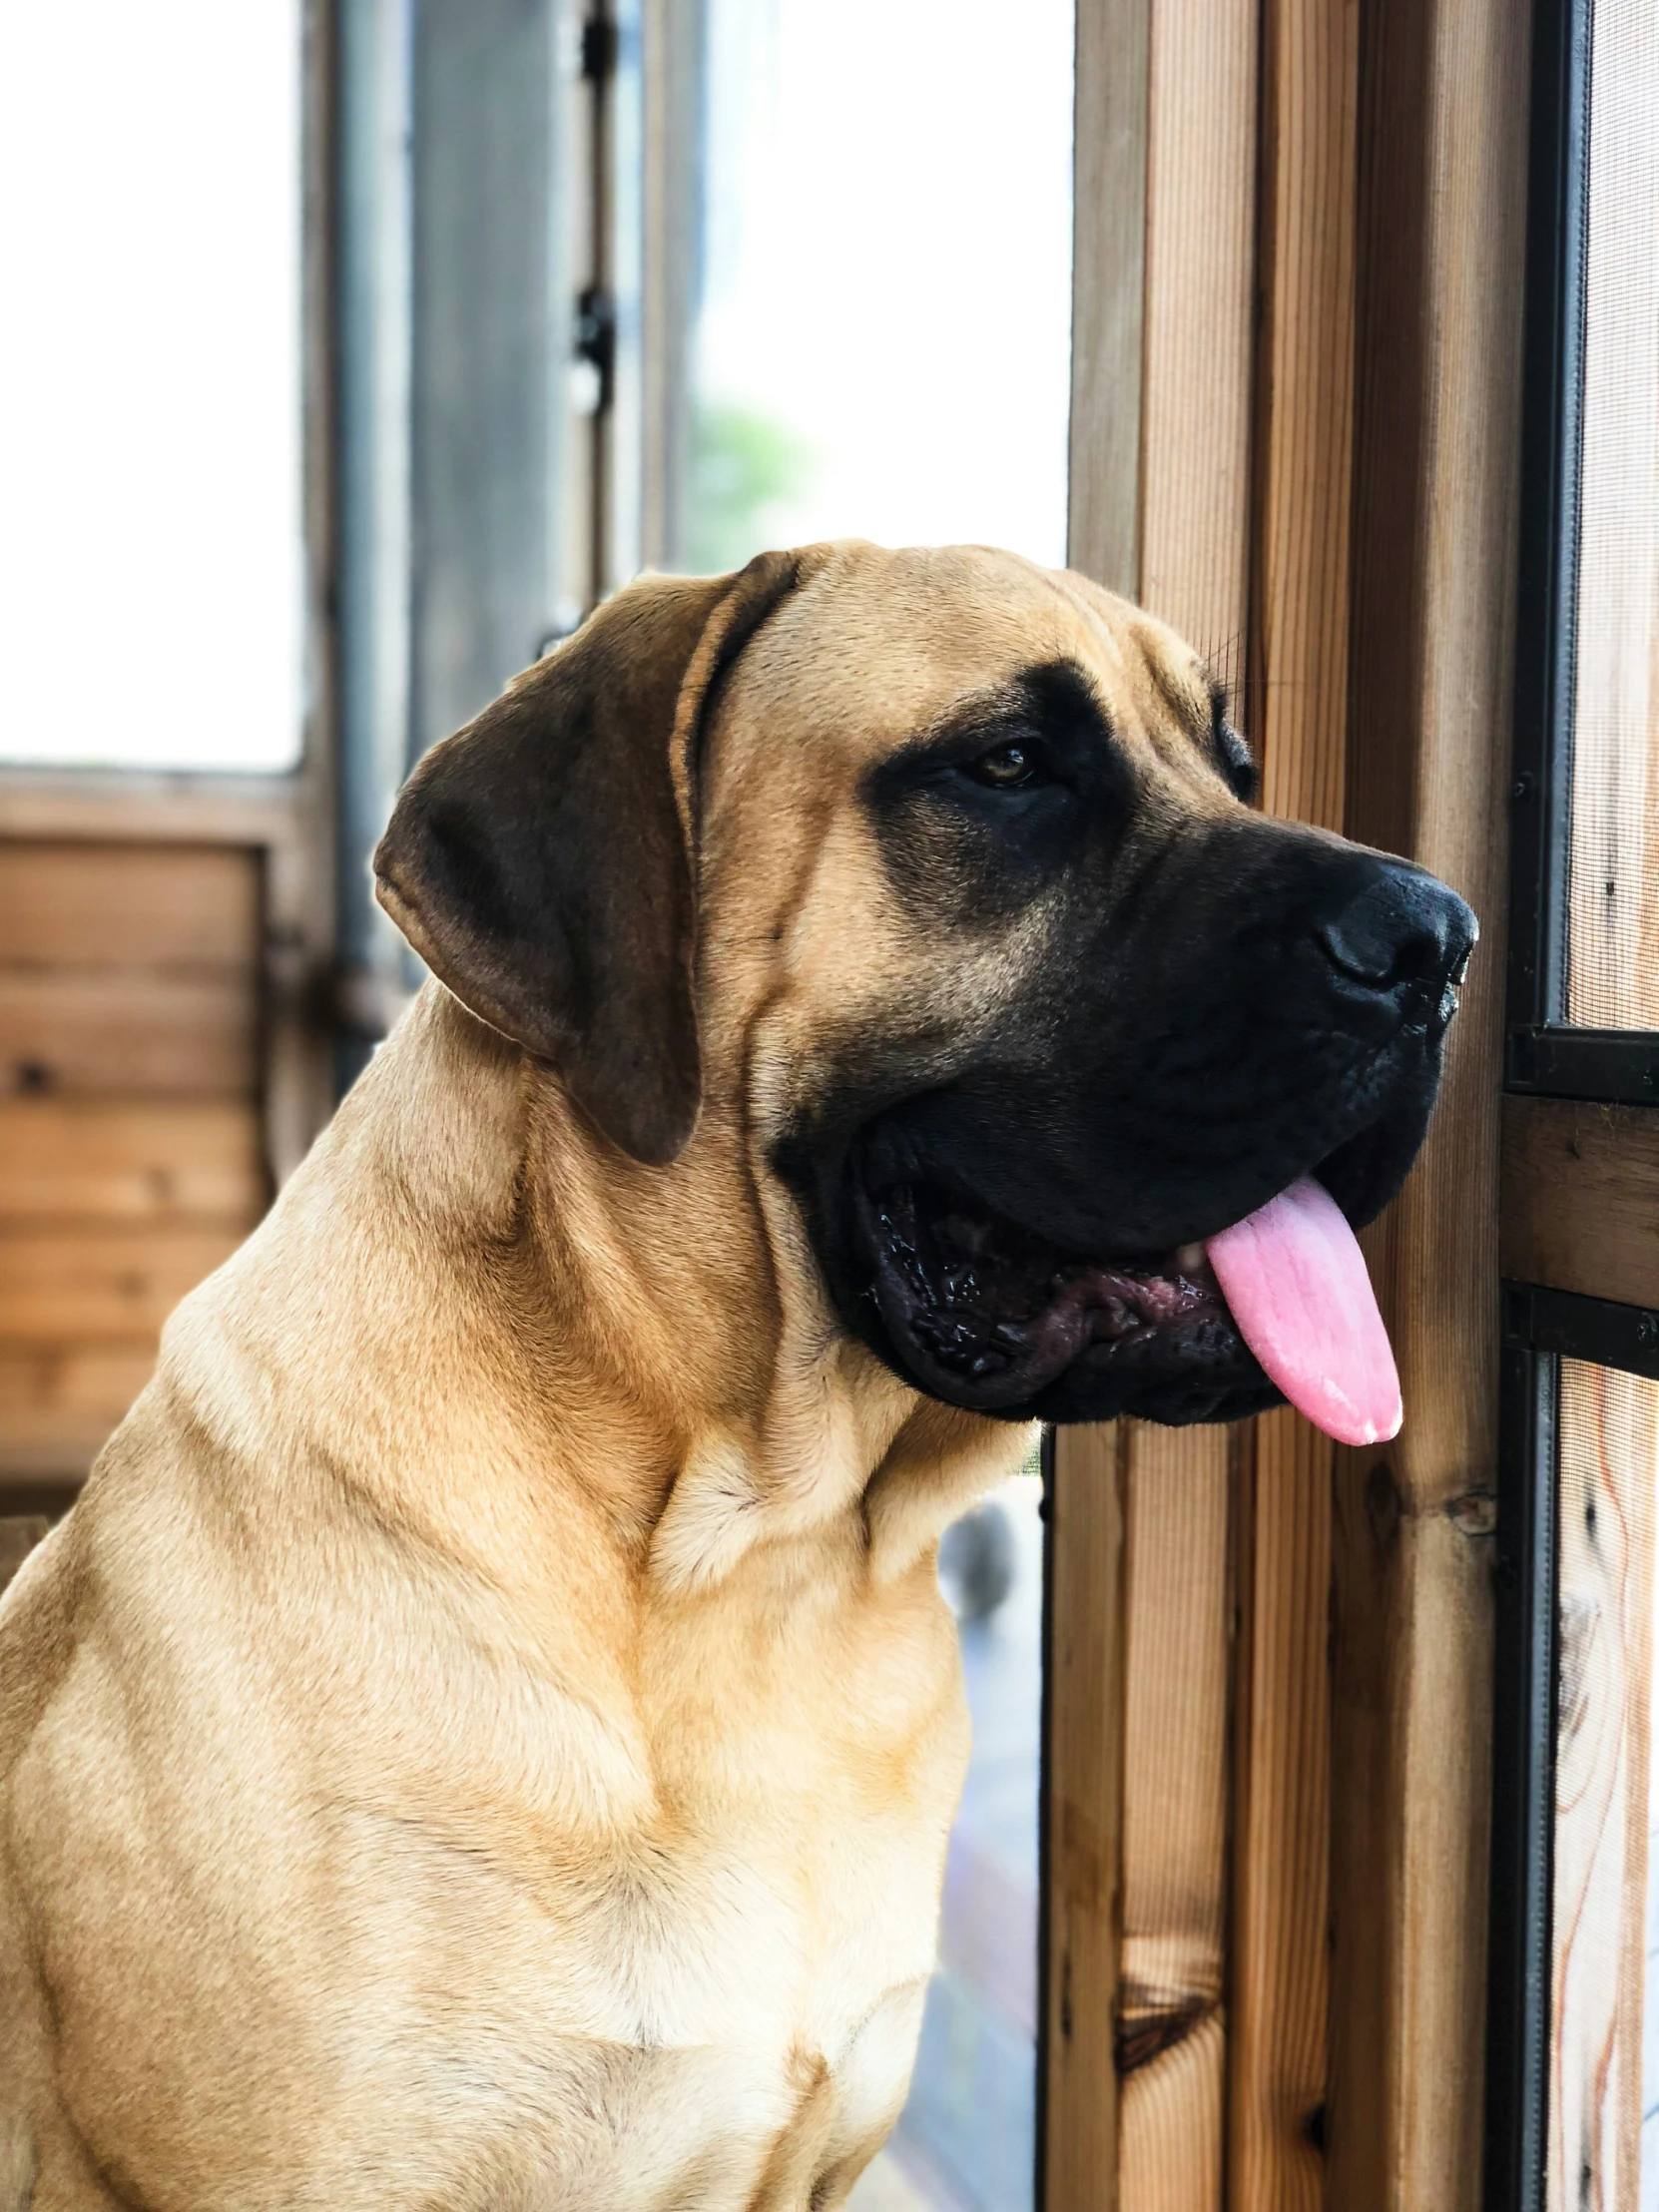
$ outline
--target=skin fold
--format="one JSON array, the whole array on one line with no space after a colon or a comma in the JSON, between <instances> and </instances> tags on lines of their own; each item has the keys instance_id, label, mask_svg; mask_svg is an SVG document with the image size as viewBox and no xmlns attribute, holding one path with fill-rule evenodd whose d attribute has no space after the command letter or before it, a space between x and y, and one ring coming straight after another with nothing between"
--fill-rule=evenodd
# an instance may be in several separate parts
<instances>
[{"instance_id":1,"label":"skin fold","mask_svg":"<svg viewBox=\"0 0 1659 2212\"><path fill-rule=\"evenodd\" d=\"M764 558L733 580L643 579L417 771L378 858L383 899L435 972L255 1235L169 1322L158 1373L0 1608L0 2212L136 2206L151 2212L836 2206L905 2099L969 1736L954 1627L935 1580L938 1533L1030 1451L1036 1411L1093 1418L1100 1384L1044 1371L1042 1403L949 1403L884 1322L852 1200L872 1176L924 1167L1026 1238L1105 1265L1207 1234L1345 1145L1368 1148L1344 1205L1380 1205L1420 1138L1439 1040L1424 1006L1467 948L1439 906L1437 952L1385 959L1350 1009L1304 942L1375 894L1376 858L1251 814L1196 656L1159 624L1080 579L982 549L894 553L852 543ZM1216 1025L1277 961L1276 1003L1306 1005L1230 1103L1201 1068L1176 1096L1170 1042ZM1076 752L1066 799L980 803L982 756L1063 741ZM914 774L916 747L961 751L972 793Z\"/></svg>"}]
</instances>

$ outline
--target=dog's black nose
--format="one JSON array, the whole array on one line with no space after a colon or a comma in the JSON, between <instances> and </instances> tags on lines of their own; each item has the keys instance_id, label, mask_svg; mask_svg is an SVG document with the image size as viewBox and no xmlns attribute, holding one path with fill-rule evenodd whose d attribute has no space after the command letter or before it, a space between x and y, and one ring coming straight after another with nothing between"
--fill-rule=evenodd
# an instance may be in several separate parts
<instances>
[{"instance_id":1,"label":"dog's black nose","mask_svg":"<svg viewBox=\"0 0 1659 2212\"><path fill-rule=\"evenodd\" d=\"M1418 985L1433 999L1460 981L1479 930L1474 913L1454 891L1421 869L1390 861L1380 861L1359 890L1337 914L1317 924L1315 934L1328 960L1348 982L1384 995L1403 985Z\"/></svg>"}]
</instances>

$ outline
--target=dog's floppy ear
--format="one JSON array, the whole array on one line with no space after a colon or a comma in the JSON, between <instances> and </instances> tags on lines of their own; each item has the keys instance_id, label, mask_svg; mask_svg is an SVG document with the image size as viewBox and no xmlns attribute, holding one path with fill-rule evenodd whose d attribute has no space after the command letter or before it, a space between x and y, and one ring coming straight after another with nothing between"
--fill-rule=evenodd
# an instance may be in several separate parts
<instances>
[{"instance_id":1,"label":"dog's floppy ear","mask_svg":"<svg viewBox=\"0 0 1659 2212\"><path fill-rule=\"evenodd\" d=\"M470 1011L558 1068L573 1097L606 1134L638 1160L660 1166L679 1153L696 1120L702 1088L696 1020L695 782L702 715L725 670L798 577L792 555L763 554L734 577L641 579L601 607L567 643L522 676L473 723L426 754L402 792L374 861L379 899L421 956Z\"/></svg>"}]
</instances>

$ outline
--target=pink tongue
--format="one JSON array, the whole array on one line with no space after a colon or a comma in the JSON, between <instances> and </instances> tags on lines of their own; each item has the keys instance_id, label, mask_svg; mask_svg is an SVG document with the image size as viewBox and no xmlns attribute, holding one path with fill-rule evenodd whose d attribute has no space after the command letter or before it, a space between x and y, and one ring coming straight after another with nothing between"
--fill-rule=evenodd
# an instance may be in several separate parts
<instances>
[{"instance_id":1,"label":"pink tongue","mask_svg":"<svg viewBox=\"0 0 1659 2212\"><path fill-rule=\"evenodd\" d=\"M1395 1435L1402 1413L1397 1372L1364 1259L1351 1227L1330 1194L1314 1179L1305 1177L1238 1224L1209 1239L1208 1256L1240 1331L1267 1375L1293 1403L1324 1431L1343 1443L1370 1444Z\"/></svg>"}]
</instances>

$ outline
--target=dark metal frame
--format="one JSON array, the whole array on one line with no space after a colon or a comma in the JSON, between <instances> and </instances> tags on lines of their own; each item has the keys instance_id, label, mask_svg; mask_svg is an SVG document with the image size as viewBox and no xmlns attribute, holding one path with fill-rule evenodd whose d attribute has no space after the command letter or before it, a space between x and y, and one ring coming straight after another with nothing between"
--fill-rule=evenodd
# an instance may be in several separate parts
<instances>
[{"instance_id":1,"label":"dark metal frame","mask_svg":"<svg viewBox=\"0 0 1659 2212\"><path fill-rule=\"evenodd\" d=\"M1546 2181L1557 1684L1557 1509L1560 1362L1566 1358L1659 1380L1659 1313L1529 1285L1503 1285L1499 1491L1496 1539L1492 1853L1489 1917L1485 2212L1544 2212Z\"/></svg>"},{"instance_id":2,"label":"dark metal frame","mask_svg":"<svg viewBox=\"0 0 1659 2212\"><path fill-rule=\"evenodd\" d=\"M1535 0L1533 38L1512 831L1506 1087L1517 1092L1659 1106L1659 1034L1576 1029L1567 1024L1567 966L1593 0ZM1487 2212L1543 2212L1547 2180L1558 1630L1558 1432L1561 1359L1574 1359L1659 1379L1659 1314L1532 1285L1504 1284L1495 1603L1495 1666L1484 2202Z\"/></svg>"},{"instance_id":3,"label":"dark metal frame","mask_svg":"<svg viewBox=\"0 0 1659 2212\"><path fill-rule=\"evenodd\" d=\"M1619 1103L1659 1104L1659 1033L1590 1031L1566 1026L1566 972L1571 815L1593 0L1536 0L1533 59L1513 779L1511 789L1511 889L1506 1082L1512 1090Z\"/></svg>"},{"instance_id":4,"label":"dark metal frame","mask_svg":"<svg viewBox=\"0 0 1659 2212\"><path fill-rule=\"evenodd\" d=\"M1546 2168L1556 1693L1556 1435L1559 1394L1559 1350L1542 1350L1529 1334L1535 1292L1506 1285L1504 1338L1501 1357L1500 1455L1495 1561L1495 1652L1492 1845L1489 1920L1484 2205L1487 2212L1543 2212Z\"/></svg>"}]
</instances>

